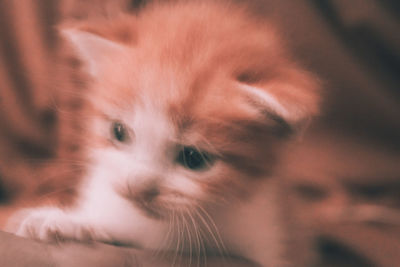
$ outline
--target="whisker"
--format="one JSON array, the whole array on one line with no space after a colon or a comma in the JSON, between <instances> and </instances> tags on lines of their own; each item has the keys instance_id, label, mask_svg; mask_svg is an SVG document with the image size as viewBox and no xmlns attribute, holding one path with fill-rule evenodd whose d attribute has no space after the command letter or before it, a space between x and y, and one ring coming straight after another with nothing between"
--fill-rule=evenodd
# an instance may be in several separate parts
<instances>
[{"instance_id":1,"label":"whisker","mask_svg":"<svg viewBox=\"0 0 400 267\"><path fill-rule=\"evenodd\" d=\"M181 211L179 211L180 223L179 222L180 228L180 234L181 244L178 251L179 251L179 255L178 260L179 258L179 265L177 266L181 266L182 261L183 259L183 255L185 243L184 228L183 216Z\"/></svg>"},{"instance_id":2,"label":"whisker","mask_svg":"<svg viewBox=\"0 0 400 267\"><path fill-rule=\"evenodd\" d=\"M200 219L203 224L210 235L213 241L217 248L220 255L224 258L226 254L226 250L222 240L219 234L219 232L215 225L213 221L210 217L200 205L195 205L199 208L195 210ZM209 221L208 223L206 219L207 217L208 219L211 223L212 227L211 228ZM201 212L206 215L206 217L206 218L203 216Z\"/></svg>"},{"instance_id":3,"label":"whisker","mask_svg":"<svg viewBox=\"0 0 400 267\"><path fill-rule=\"evenodd\" d=\"M192 215L190 210L188 209L187 208L188 215L192 223L194 231L195 231L196 242L197 250L197 265L195 266L199 267L200 265L200 258L202 253L201 248L202 250L202 247L200 243L199 230L195 220L194 219Z\"/></svg>"},{"instance_id":4,"label":"whisker","mask_svg":"<svg viewBox=\"0 0 400 267\"><path fill-rule=\"evenodd\" d=\"M174 240L174 226L173 216L169 216L169 226L166 241L167 239L166 247L168 251L172 246L172 244ZM173 209L169 208L169 210L173 210ZM174 211L173 211L173 215L174 215Z\"/></svg>"},{"instance_id":5,"label":"whisker","mask_svg":"<svg viewBox=\"0 0 400 267\"><path fill-rule=\"evenodd\" d=\"M176 244L177 242L176 247L173 259L172 266L175 266L176 262L176 259L178 255L178 252L180 244L180 238L179 227L179 223L177 222L176 213L174 209L173 210L173 225L178 227L174 228L178 231L177 234L175 234L173 235L177 237Z\"/></svg>"},{"instance_id":6,"label":"whisker","mask_svg":"<svg viewBox=\"0 0 400 267\"><path fill-rule=\"evenodd\" d=\"M170 246L170 237L172 230L172 216L168 216L168 229L166 234L163 239L162 244L159 248L158 247L155 253L154 252L154 257L158 257L163 258L166 250L168 250ZM169 205L166 204L162 206L168 210L171 210L169 209Z\"/></svg>"},{"instance_id":7,"label":"whisker","mask_svg":"<svg viewBox=\"0 0 400 267\"><path fill-rule=\"evenodd\" d=\"M227 253L227 250L221 237L219 230L214 221L207 211L202 207L199 205L197 205L199 209L203 212L211 223L219 240L225 254Z\"/></svg>"},{"instance_id":8,"label":"whisker","mask_svg":"<svg viewBox=\"0 0 400 267\"><path fill-rule=\"evenodd\" d=\"M187 212L187 208L182 212L182 216L183 222L185 226L186 232L188 237L189 247L189 267L191 266L192 260L192 239L190 229L186 218L185 215Z\"/></svg>"},{"instance_id":9,"label":"whisker","mask_svg":"<svg viewBox=\"0 0 400 267\"><path fill-rule=\"evenodd\" d=\"M202 253L201 253L203 257L204 261L204 266L207 266L207 255L206 244L211 242L213 241L210 241L207 234L203 231L202 226L201 228L198 224L198 230L200 242L201 249ZM195 217L201 217L197 210L194 210L197 216ZM200 220L202 220L201 218Z\"/></svg>"}]
</instances>

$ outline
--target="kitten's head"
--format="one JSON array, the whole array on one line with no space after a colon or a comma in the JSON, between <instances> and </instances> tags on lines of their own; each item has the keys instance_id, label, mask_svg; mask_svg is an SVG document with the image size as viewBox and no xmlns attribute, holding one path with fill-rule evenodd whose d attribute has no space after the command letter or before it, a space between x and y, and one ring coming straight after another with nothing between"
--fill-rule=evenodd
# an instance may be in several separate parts
<instances>
[{"instance_id":1,"label":"kitten's head","mask_svg":"<svg viewBox=\"0 0 400 267\"><path fill-rule=\"evenodd\" d=\"M291 134L301 128L317 111L317 92L314 79L287 58L275 34L268 25L249 17L244 9L224 6L220 4L181 3L175 6L167 4L148 9L137 17L128 16L108 22L102 22L65 29L64 34L71 42L83 62L91 81L88 99L91 108L85 121L87 128L87 149L90 153L93 178L100 184L111 187L153 216L160 216L170 209L194 206L231 197L245 197L257 181L271 175L278 150Z\"/></svg>"}]
</instances>

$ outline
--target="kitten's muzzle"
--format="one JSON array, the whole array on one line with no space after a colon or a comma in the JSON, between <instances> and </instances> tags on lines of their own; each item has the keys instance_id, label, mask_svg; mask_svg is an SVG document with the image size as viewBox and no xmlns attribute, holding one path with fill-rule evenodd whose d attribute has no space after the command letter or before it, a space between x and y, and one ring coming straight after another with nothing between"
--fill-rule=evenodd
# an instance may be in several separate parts
<instances>
[{"instance_id":1,"label":"kitten's muzzle","mask_svg":"<svg viewBox=\"0 0 400 267\"><path fill-rule=\"evenodd\" d=\"M152 183L145 183L141 184L133 185L128 185L126 189L127 190L121 190L122 195L129 200L137 202L147 203L148 204L152 202L160 195L160 191L156 184Z\"/></svg>"},{"instance_id":2,"label":"kitten's muzzle","mask_svg":"<svg viewBox=\"0 0 400 267\"><path fill-rule=\"evenodd\" d=\"M144 212L147 216L158 219L162 219L164 211L163 211L161 203L158 200L161 192L157 185L153 183L144 183L146 184L130 185L123 189L119 190L121 195L130 202Z\"/></svg>"}]
</instances>

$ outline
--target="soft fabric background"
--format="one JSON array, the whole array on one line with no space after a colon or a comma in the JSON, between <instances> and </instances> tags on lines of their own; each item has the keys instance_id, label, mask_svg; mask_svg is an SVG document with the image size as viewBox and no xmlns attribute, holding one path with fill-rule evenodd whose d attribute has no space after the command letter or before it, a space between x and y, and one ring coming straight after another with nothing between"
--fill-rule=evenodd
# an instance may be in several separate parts
<instances>
[{"instance_id":1,"label":"soft fabric background","mask_svg":"<svg viewBox=\"0 0 400 267\"><path fill-rule=\"evenodd\" d=\"M366 266L365 258L379 266L397 266L400 261L400 163L400 3L396 0L301 0L295 1L249 0L259 12L267 17L282 30L287 45L298 60L320 76L325 90L324 112L304 139L303 145L298 147L287 156L294 191L299 193L299 207L304 213L305 218L313 221L321 236L319 240L321 253L328 256L331 263L345 261L351 266ZM68 80L69 72L60 66L63 59L60 49L62 45L55 32L54 25L67 18L82 19L100 14L111 16L123 8L137 12L145 1L113 0L40 0L0 0L0 217L4 219L14 208L15 204L55 188L44 188L50 171L42 167L44 163L70 154L64 147L62 136L64 123L60 118L60 108L71 103L70 96L63 91L64 85L54 82ZM352 217L341 214L353 206L357 210L358 204L374 205L373 219L351 220L345 223L342 219Z\"/></svg>"}]
</instances>

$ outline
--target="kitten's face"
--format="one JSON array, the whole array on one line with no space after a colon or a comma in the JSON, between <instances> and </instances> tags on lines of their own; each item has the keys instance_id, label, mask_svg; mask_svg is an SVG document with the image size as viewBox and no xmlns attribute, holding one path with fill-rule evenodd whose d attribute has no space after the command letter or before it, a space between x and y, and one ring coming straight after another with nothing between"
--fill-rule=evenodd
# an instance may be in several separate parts
<instances>
[{"instance_id":1,"label":"kitten's face","mask_svg":"<svg viewBox=\"0 0 400 267\"><path fill-rule=\"evenodd\" d=\"M102 173L96 179L103 179L119 193L131 200L152 216L159 216L163 209L197 205L202 202L210 202L233 196L243 196L252 187L248 186L252 181L267 175L273 163L276 148L282 140L279 134L284 133L286 125L262 113L249 99L241 84L226 78L217 79L204 77L201 84L196 84L198 76L182 77L177 69L175 76L163 76L171 70L160 68L157 63L140 64L141 69L132 69L126 72L126 77L120 77L121 85L110 81L109 77L102 77L96 82L97 86L109 91L111 95L98 95L93 104L98 111L92 114L92 125L90 129L96 143L91 145L91 154L94 160L92 168L97 169L96 173Z\"/></svg>"},{"instance_id":2,"label":"kitten's face","mask_svg":"<svg viewBox=\"0 0 400 267\"><path fill-rule=\"evenodd\" d=\"M107 33L89 27L90 32L100 33L103 37L75 29L67 31L66 35L76 47L92 78L90 97L91 109L88 115L88 140L87 146L91 159L91 172L101 185L113 188L115 192L131 201L148 215L154 217L163 217L172 210L192 207L232 197L245 197L260 180L271 175L276 155L289 132L315 112L316 100L313 80L284 59L272 33L257 30L257 25L242 21L241 13L232 19L225 19L203 7L204 15L185 20L185 26L177 31L177 14L159 12L155 15L149 14L133 21L126 19L107 27ZM124 33L126 42L116 39L112 32ZM219 23L220 29L210 28L210 22Z\"/></svg>"}]
</instances>

